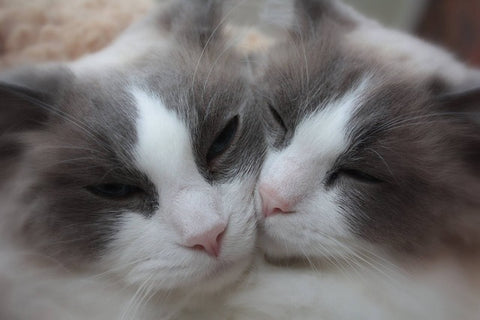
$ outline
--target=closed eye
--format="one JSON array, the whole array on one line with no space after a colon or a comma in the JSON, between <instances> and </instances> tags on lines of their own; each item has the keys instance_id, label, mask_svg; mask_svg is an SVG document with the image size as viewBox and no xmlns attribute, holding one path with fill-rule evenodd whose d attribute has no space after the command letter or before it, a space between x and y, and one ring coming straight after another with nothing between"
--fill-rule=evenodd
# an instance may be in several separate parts
<instances>
[{"instance_id":1,"label":"closed eye","mask_svg":"<svg viewBox=\"0 0 480 320\"><path fill-rule=\"evenodd\" d=\"M382 180L364 172L354 169L345 168L341 168L335 171L336 172L331 173L327 181L327 185L331 185L331 184L335 183L336 180L342 176L353 179L360 182L364 183L373 184L382 183L383 181Z\"/></svg>"},{"instance_id":2,"label":"closed eye","mask_svg":"<svg viewBox=\"0 0 480 320\"><path fill-rule=\"evenodd\" d=\"M271 105L268 106L271 113L276 122L278 123L284 132L286 132L288 131L286 126L282 118L276 109Z\"/></svg>"},{"instance_id":3,"label":"closed eye","mask_svg":"<svg viewBox=\"0 0 480 320\"><path fill-rule=\"evenodd\" d=\"M125 184L111 183L104 184L92 185L85 187L88 191L95 195L99 197L115 200L121 200L129 198L143 191L139 188L135 186Z\"/></svg>"},{"instance_id":4,"label":"closed eye","mask_svg":"<svg viewBox=\"0 0 480 320\"><path fill-rule=\"evenodd\" d=\"M339 171L341 172L340 173L350 178L357 180L361 182L370 183L378 183L382 182L381 180L373 176L358 170L350 169L343 169Z\"/></svg>"},{"instance_id":5,"label":"closed eye","mask_svg":"<svg viewBox=\"0 0 480 320\"><path fill-rule=\"evenodd\" d=\"M230 120L221 132L220 132L211 145L207 153L206 158L208 165L213 160L224 153L231 145L237 132L238 127L239 123L239 116L237 115Z\"/></svg>"}]
</instances>

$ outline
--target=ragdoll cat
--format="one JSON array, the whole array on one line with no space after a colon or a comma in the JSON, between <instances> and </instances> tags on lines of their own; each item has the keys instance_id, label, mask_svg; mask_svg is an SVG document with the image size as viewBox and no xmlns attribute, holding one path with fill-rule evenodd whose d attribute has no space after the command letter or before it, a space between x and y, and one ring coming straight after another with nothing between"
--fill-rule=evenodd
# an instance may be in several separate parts
<instances>
[{"instance_id":1,"label":"ragdoll cat","mask_svg":"<svg viewBox=\"0 0 480 320\"><path fill-rule=\"evenodd\" d=\"M269 296L263 303L263 310L274 319L383 319L479 319L480 281L476 275L479 261L475 261L480 223L480 133L478 113L480 104L480 73L457 62L448 53L407 35L387 29L363 17L348 7L336 1L298 0L295 4L295 23L285 36L287 40L270 50L262 75L256 83L263 104L261 108L270 146L258 183L263 219L261 226L259 245L271 261L285 263L292 267L259 272L258 296ZM319 271L294 268L302 259ZM462 265L464 258L473 260L469 268ZM338 268L323 267L329 260ZM245 305L248 294L239 300ZM281 307L290 304L292 312Z\"/></svg>"},{"instance_id":2,"label":"ragdoll cat","mask_svg":"<svg viewBox=\"0 0 480 320\"><path fill-rule=\"evenodd\" d=\"M254 189L264 150L261 124L253 112L253 100L242 72L242 61L222 35L221 4L217 1L192 1L182 0L133 26L106 50L69 64L55 64L25 68L0 75L0 235L0 319L167 319L190 302L226 290L240 278L251 262L255 237Z\"/></svg>"},{"instance_id":3,"label":"ragdoll cat","mask_svg":"<svg viewBox=\"0 0 480 320\"><path fill-rule=\"evenodd\" d=\"M350 245L366 243L397 252L423 254L453 240L467 244L477 240L480 228L480 133L478 114L480 103L480 72L464 67L440 50L407 36L385 29L367 20L336 1L299 0L295 2L298 18L297 29L291 29L290 40L271 50L267 68L259 83L265 103L264 114L272 149L265 162L258 185L265 219L261 245L271 256L334 256L347 254L356 249ZM369 34L377 34L378 42L368 42ZM422 68L425 58L429 55L430 63Z\"/></svg>"}]
</instances>

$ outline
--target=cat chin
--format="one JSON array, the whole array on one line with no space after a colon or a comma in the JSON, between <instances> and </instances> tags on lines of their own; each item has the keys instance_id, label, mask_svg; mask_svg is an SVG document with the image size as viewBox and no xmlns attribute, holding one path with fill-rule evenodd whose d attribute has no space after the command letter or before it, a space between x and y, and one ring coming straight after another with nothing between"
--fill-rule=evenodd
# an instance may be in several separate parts
<instances>
[{"instance_id":1,"label":"cat chin","mask_svg":"<svg viewBox=\"0 0 480 320\"><path fill-rule=\"evenodd\" d=\"M121 275L128 284L132 286L139 287L148 283L152 290L163 291L183 291L194 294L203 293L214 293L219 291L232 285L241 279L243 274L247 273L253 259L253 255L247 255L231 262L219 261L205 265L193 267L183 274L176 273L174 274L165 274L158 270L155 270L155 266L147 267L144 265L137 268L133 268L129 273Z\"/></svg>"},{"instance_id":2,"label":"cat chin","mask_svg":"<svg viewBox=\"0 0 480 320\"><path fill-rule=\"evenodd\" d=\"M318 233L313 230L302 229L300 236L299 231L291 229L292 225L280 217L272 217L261 223L260 228L258 244L263 253L274 259L291 259L302 258L326 260L346 258L353 253L354 249L350 246L352 241L363 242L359 240L353 240L353 237L349 242L347 235L342 236L343 240L339 240L334 235L326 236Z\"/></svg>"},{"instance_id":3,"label":"cat chin","mask_svg":"<svg viewBox=\"0 0 480 320\"><path fill-rule=\"evenodd\" d=\"M224 204L229 223L223 238L219 256L214 258L203 251L196 251L174 243L175 239L168 228L155 228L148 228L149 221L136 214L131 214L125 217L124 229L117 234L116 239L111 245L108 255L104 256L101 262L105 269L109 269L113 266L129 266L117 274L127 283L135 287L141 286L148 282L155 290L162 291L197 291L201 292L218 291L233 284L241 278L251 264L256 236L253 202L245 204L246 186L241 183L232 183L228 187L224 186L222 193L232 194L227 198L231 200ZM148 241L142 241L136 234L148 235ZM163 242L162 249L157 246ZM134 236L128 234L132 231Z\"/></svg>"},{"instance_id":4,"label":"cat chin","mask_svg":"<svg viewBox=\"0 0 480 320\"><path fill-rule=\"evenodd\" d=\"M219 266L210 271L204 278L196 283L187 284L184 290L191 290L192 284L196 289L194 290L204 293L211 293L213 294L230 287L239 282L249 271L249 267L253 260L253 254L237 261Z\"/></svg>"}]
</instances>

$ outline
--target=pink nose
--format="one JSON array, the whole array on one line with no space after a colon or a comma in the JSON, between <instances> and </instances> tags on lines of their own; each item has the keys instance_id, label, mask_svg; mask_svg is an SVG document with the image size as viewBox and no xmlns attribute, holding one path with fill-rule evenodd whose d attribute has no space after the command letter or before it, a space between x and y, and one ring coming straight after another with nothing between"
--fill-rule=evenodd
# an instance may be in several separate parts
<instances>
[{"instance_id":1,"label":"pink nose","mask_svg":"<svg viewBox=\"0 0 480 320\"><path fill-rule=\"evenodd\" d=\"M211 256L218 257L220 253L221 242L224 232L226 228L226 224L220 223L215 225L207 231L192 235L187 238L185 242L186 246L196 250L200 250L204 251Z\"/></svg>"},{"instance_id":2,"label":"pink nose","mask_svg":"<svg viewBox=\"0 0 480 320\"><path fill-rule=\"evenodd\" d=\"M277 214L285 214L292 213L295 202L293 199L288 199L279 194L276 190L268 186L264 185L260 185L259 190L260 195L262 200L262 210L265 217L268 217Z\"/></svg>"}]
</instances>

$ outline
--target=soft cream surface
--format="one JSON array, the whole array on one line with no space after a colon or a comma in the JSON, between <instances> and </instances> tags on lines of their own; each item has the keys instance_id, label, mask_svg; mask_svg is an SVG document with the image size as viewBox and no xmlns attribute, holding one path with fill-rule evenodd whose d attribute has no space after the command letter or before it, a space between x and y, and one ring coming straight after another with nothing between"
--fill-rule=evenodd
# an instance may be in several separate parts
<instances>
[{"instance_id":1,"label":"soft cream surface","mask_svg":"<svg viewBox=\"0 0 480 320\"><path fill-rule=\"evenodd\" d=\"M32 62L61 61L69 61L88 53L96 51L106 46L117 35L135 20L140 17L154 4L154 0L70 0L66 1L58 0L0 0L0 69Z\"/></svg>"}]
</instances>

